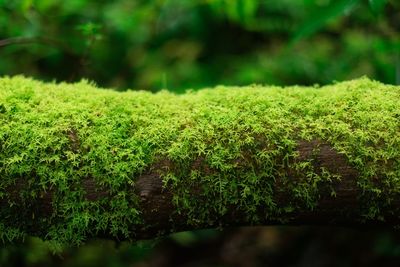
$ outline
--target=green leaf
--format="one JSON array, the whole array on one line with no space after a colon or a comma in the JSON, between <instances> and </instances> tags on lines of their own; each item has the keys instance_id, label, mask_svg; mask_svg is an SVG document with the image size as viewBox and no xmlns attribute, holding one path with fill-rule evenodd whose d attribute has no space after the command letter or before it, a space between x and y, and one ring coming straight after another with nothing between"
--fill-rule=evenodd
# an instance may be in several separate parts
<instances>
[{"instance_id":1,"label":"green leaf","mask_svg":"<svg viewBox=\"0 0 400 267\"><path fill-rule=\"evenodd\" d=\"M338 1L332 1L328 6L321 8L317 8L309 17L295 32L293 37L293 41L298 41L312 35L324 27L332 20L339 17L346 15L351 12L351 11L361 0L340 0Z\"/></svg>"},{"instance_id":2,"label":"green leaf","mask_svg":"<svg viewBox=\"0 0 400 267\"><path fill-rule=\"evenodd\" d=\"M385 5L387 4L387 0L369 0L369 6L372 12L376 15L377 15L381 14L384 9Z\"/></svg>"},{"instance_id":3,"label":"green leaf","mask_svg":"<svg viewBox=\"0 0 400 267\"><path fill-rule=\"evenodd\" d=\"M32 0L23 0L21 4L21 9L24 14L26 14L32 6L33 5Z\"/></svg>"},{"instance_id":4,"label":"green leaf","mask_svg":"<svg viewBox=\"0 0 400 267\"><path fill-rule=\"evenodd\" d=\"M210 3L211 7L218 12L226 15L229 19L243 23L249 22L255 16L257 9L259 5L259 0L211 0Z\"/></svg>"},{"instance_id":5,"label":"green leaf","mask_svg":"<svg viewBox=\"0 0 400 267\"><path fill-rule=\"evenodd\" d=\"M237 0L236 3L236 17L239 21L243 22L247 22L253 18L257 10L258 5L258 1L256 0Z\"/></svg>"},{"instance_id":6,"label":"green leaf","mask_svg":"<svg viewBox=\"0 0 400 267\"><path fill-rule=\"evenodd\" d=\"M87 22L89 23L84 23L79 25L76 27L83 35L88 36L97 35L101 28L101 25L91 22Z\"/></svg>"}]
</instances>

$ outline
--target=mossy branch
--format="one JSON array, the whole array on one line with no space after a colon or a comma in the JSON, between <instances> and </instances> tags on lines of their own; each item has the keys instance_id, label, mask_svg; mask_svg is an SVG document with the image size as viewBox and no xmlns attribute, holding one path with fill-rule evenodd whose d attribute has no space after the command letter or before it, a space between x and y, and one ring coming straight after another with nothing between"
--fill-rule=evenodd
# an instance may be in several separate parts
<instances>
[{"instance_id":1,"label":"mossy branch","mask_svg":"<svg viewBox=\"0 0 400 267\"><path fill-rule=\"evenodd\" d=\"M155 94L137 91L119 92L101 89L85 81L75 84L44 83L21 77L5 77L0 79L0 236L5 242L30 235L53 241L77 244L89 238L103 236L119 239L149 238L179 230L242 225L283 224L332 224L347 225L378 224L395 225L399 224L400 178L400 87L386 85L364 78L322 87L266 87L257 85L246 87L220 87L177 95L165 91Z\"/></svg>"}]
</instances>

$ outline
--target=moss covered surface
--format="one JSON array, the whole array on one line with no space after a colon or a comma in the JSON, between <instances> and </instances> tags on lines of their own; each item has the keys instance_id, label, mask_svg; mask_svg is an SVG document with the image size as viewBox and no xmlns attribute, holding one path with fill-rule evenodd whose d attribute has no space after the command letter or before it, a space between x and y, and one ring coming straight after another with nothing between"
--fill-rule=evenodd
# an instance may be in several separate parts
<instances>
[{"instance_id":1,"label":"moss covered surface","mask_svg":"<svg viewBox=\"0 0 400 267\"><path fill-rule=\"evenodd\" d=\"M153 165L161 160L170 162L162 175L164 186L171 191L176 214L184 214L189 225L215 225L234 208L235 212L251 224L266 219L285 220L285 214L290 214L297 210L312 210L317 207L322 190L329 188L331 196L336 195L332 184L341 180L341 174L314 163L312 157L303 158L298 149L300 142L314 142L325 143L345 158L350 167L356 170L360 218L385 220L382 210L390 206L400 193L400 87L386 85L364 78L322 87L266 87L257 85L246 87L219 87L176 95L165 91L155 94L136 91L121 92L99 89L87 82L72 84L44 83L21 77L0 78L0 199L3 203L0 213L0 238L6 241L22 237L28 234L59 242L77 243L101 233L135 239L135 228L145 223L140 213L140 197L134 193L135 181ZM86 191L89 182L94 184L99 196L88 196ZM282 193L290 197L284 201L279 200ZM42 208L47 200L47 210Z\"/></svg>"}]
</instances>

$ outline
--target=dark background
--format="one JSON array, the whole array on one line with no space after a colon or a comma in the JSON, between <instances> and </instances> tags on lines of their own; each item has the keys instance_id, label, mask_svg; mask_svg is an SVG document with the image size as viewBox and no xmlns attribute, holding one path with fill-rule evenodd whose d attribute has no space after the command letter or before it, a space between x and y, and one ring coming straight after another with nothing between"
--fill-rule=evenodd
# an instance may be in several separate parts
<instances>
[{"instance_id":1,"label":"dark background","mask_svg":"<svg viewBox=\"0 0 400 267\"><path fill-rule=\"evenodd\" d=\"M191 88L196 89L223 84L228 85L269 84L284 85L299 84L304 85L323 84L365 76L390 84L400 84L400 1L396 0L146 0L0 0L0 75L24 75L47 81L78 81L83 78L91 80L102 87L111 87L117 90L138 89L154 91L165 89L179 93ZM361 229L318 227L252 227L235 229L186 232L155 240L130 243L105 240L92 240L79 248L62 247L55 255L47 244L36 238L27 238L23 244L3 245L0 249L0 266L275 266L398 266L400 259L400 232L392 229L365 228Z\"/></svg>"}]
</instances>

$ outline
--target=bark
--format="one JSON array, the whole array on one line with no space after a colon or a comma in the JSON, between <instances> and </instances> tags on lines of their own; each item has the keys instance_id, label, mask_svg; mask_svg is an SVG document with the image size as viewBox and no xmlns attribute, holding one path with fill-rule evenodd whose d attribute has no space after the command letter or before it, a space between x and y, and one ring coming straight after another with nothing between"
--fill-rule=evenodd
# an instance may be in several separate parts
<instances>
[{"instance_id":1,"label":"bark","mask_svg":"<svg viewBox=\"0 0 400 267\"><path fill-rule=\"evenodd\" d=\"M44 84L19 77L0 79L0 87L6 88L0 97L0 120L2 124L0 140L0 236L5 240L13 240L28 235L64 242L79 243L92 237L106 237L121 240L148 239L173 232L205 228L256 225L307 225L311 224L348 226L377 225L397 226L399 222L400 180L400 107L395 97L400 97L400 88L381 84L364 79L321 88L259 88L235 89L219 88L178 96L166 93L152 94L130 92L126 94L96 89L85 83L70 85ZM51 101L63 106L59 111Z\"/></svg>"}]
</instances>

